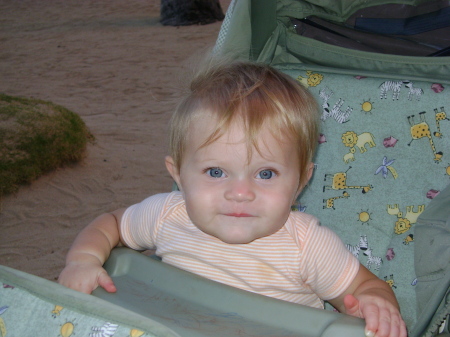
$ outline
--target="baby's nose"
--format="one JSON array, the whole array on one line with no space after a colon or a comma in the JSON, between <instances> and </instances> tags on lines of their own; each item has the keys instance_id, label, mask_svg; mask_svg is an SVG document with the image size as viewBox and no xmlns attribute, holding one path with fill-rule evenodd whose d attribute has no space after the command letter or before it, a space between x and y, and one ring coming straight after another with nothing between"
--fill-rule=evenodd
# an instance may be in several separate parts
<instances>
[{"instance_id":1,"label":"baby's nose","mask_svg":"<svg viewBox=\"0 0 450 337\"><path fill-rule=\"evenodd\" d=\"M240 202L251 201L255 199L256 195L253 187L251 182L246 179L237 179L231 182L225 192L225 198L230 201L235 201Z\"/></svg>"}]
</instances>

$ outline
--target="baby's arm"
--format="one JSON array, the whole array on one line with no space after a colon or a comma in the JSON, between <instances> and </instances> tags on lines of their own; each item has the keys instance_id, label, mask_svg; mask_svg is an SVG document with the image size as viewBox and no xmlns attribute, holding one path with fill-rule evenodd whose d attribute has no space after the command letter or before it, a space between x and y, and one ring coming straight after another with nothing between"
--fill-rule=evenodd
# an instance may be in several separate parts
<instances>
[{"instance_id":1,"label":"baby's arm","mask_svg":"<svg viewBox=\"0 0 450 337\"><path fill-rule=\"evenodd\" d=\"M66 259L66 265L59 276L58 282L63 285L76 290L86 293L90 293L99 286L103 287L107 292L115 292L116 290L114 283L102 266L110 254L111 250L121 242L120 239L119 229L120 221L125 209L120 209L111 213L107 213L100 216L93 221L79 233L68 253Z\"/></svg>"},{"instance_id":2,"label":"baby's arm","mask_svg":"<svg viewBox=\"0 0 450 337\"><path fill-rule=\"evenodd\" d=\"M405 324L400 314L398 303L390 286L385 282L381 280L363 266L361 265L357 275L352 283L346 291L340 296L330 301L330 303L342 312L354 316L364 318L366 322L366 336L371 337L375 336L378 337L406 337L407 335Z\"/></svg>"}]
</instances>

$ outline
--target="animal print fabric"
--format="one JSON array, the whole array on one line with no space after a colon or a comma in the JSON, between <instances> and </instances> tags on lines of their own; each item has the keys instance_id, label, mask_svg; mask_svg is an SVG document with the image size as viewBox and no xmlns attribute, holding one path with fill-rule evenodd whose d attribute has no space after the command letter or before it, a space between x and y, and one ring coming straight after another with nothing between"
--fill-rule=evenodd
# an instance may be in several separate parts
<instances>
[{"instance_id":1,"label":"animal print fabric","mask_svg":"<svg viewBox=\"0 0 450 337\"><path fill-rule=\"evenodd\" d=\"M416 322L416 305L415 288L417 281L414 271L414 229L418 216L426 209L427 205L450 181L450 99L449 88L438 82L424 82L405 79L399 80L386 77L371 77L337 74L312 69L296 64L295 69L279 67L309 89L318 100L321 117L321 133L313 178L294 207L318 217L322 224L334 230L343 240L351 252L368 268L392 287L401 305L402 313L409 328Z\"/></svg>"}]
</instances>

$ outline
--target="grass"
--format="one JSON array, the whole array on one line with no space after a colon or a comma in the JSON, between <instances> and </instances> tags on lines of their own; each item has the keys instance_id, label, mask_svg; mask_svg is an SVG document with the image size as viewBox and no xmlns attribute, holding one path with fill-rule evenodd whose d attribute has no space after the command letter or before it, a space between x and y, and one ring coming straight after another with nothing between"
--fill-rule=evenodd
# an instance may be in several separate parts
<instances>
[{"instance_id":1,"label":"grass","mask_svg":"<svg viewBox=\"0 0 450 337\"><path fill-rule=\"evenodd\" d=\"M80 117L66 108L41 100L16 97L0 94L0 196L16 192L21 185L30 183L43 174L62 166L79 161L84 155L87 143L95 140Z\"/></svg>"}]
</instances>

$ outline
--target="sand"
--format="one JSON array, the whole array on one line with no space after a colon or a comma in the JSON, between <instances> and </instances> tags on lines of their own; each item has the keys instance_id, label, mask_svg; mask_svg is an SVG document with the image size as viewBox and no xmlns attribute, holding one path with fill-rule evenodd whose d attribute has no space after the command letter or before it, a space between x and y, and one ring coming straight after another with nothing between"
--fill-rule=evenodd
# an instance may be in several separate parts
<instances>
[{"instance_id":1,"label":"sand","mask_svg":"<svg viewBox=\"0 0 450 337\"><path fill-rule=\"evenodd\" d=\"M100 214L136 203L152 194L171 191L172 181L164 166L164 158L167 153L167 123L180 95L180 81L193 59L198 59L214 45L222 23L177 27L159 25L159 0L48 0L43 1L27 0L10 1L0 0L0 93L48 100L66 107L80 115L96 138L95 143L89 145L84 159L77 164L59 169L42 177L28 186L21 187L17 193L2 198L0 216L0 264L55 281L64 265L65 255L78 232ZM221 0L224 13L231 0Z\"/></svg>"}]
</instances>

